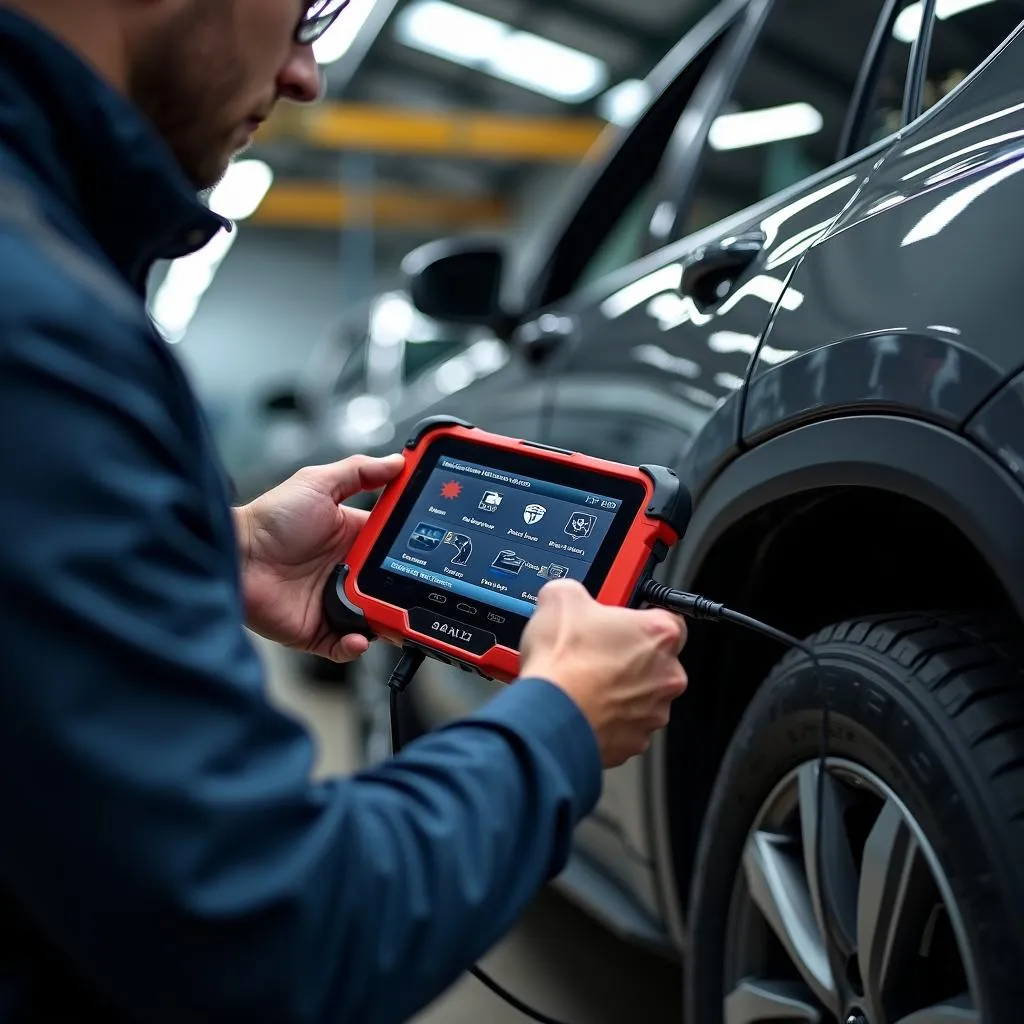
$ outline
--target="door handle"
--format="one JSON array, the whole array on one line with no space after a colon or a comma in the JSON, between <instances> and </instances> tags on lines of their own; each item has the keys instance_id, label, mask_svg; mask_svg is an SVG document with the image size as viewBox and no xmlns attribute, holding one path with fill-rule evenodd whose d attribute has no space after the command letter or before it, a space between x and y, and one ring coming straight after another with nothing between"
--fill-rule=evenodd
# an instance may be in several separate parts
<instances>
[{"instance_id":1,"label":"door handle","mask_svg":"<svg viewBox=\"0 0 1024 1024\"><path fill-rule=\"evenodd\" d=\"M701 312L705 312L724 301L741 275L756 261L763 251L767 240L766 234L758 228L737 236L727 238L701 248L684 262L680 288L681 294L691 299Z\"/></svg>"}]
</instances>

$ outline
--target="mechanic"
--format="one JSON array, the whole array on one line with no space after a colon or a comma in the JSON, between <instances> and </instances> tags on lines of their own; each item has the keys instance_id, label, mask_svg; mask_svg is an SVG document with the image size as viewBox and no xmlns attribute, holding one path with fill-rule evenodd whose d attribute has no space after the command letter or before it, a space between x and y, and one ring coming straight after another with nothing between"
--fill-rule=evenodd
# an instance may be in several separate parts
<instances>
[{"instance_id":1,"label":"mechanic","mask_svg":"<svg viewBox=\"0 0 1024 1024\"><path fill-rule=\"evenodd\" d=\"M145 317L145 286L152 264L200 249L224 225L196 196L216 182L278 100L313 101L321 88L310 42L342 5L301 0L6 0L0 3L0 578L3 652L0 692L0 1022L59 1022L398 1022L418 1012L499 939L566 859L574 826L595 806L605 768L643 752L687 683L678 659L686 635L682 620L663 611L604 608L572 581L546 585L523 641L523 676L483 709L413 744L393 760L350 778L312 782L313 747L308 732L268 703L260 657L245 628L289 646L346 662L366 651L365 638L330 636L319 612L322 588L366 518L345 500L394 478L402 459L358 457L306 470L245 507L235 509L198 406L181 368Z\"/></svg>"}]
</instances>

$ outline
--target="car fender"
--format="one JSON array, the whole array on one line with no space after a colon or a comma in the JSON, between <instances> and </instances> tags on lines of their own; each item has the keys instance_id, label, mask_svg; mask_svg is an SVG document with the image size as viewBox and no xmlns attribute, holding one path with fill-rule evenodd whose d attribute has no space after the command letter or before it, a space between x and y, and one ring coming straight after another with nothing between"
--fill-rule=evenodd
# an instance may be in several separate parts
<instances>
[{"instance_id":1,"label":"car fender","mask_svg":"<svg viewBox=\"0 0 1024 1024\"><path fill-rule=\"evenodd\" d=\"M1024 618L1024 489L1005 468L972 440L930 422L892 415L858 415L815 422L778 435L744 453L725 466L697 502L688 532L667 563L664 578L684 588L700 578L701 568L729 528L753 512L782 498L824 487L868 487L907 496L931 507L961 532L987 564L1020 617ZM688 876L690 864L676 865L672 852L668 802L669 734L666 730L658 734L645 761L650 843L666 926L675 943L683 948L684 927L678 875Z\"/></svg>"}]
</instances>

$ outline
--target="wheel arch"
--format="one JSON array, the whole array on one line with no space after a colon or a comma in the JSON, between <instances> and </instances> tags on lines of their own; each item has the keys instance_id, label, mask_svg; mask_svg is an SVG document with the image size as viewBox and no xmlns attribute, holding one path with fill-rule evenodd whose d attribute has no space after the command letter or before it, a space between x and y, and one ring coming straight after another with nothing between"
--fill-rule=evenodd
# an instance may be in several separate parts
<instances>
[{"instance_id":1,"label":"wheel arch","mask_svg":"<svg viewBox=\"0 0 1024 1024\"><path fill-rule=\"evenodd\" d=\"M970 440L933 424L896 416L862 415L819 421L779 435L734 459L702 493L686 536L667 565L664 578L801 636L849 615L949 603L1002 606L1024 621L1024 491L1004 468ZM779 646L747 633L741 643L733 627L693 622L684 659L693 684L647 759L646 799L656 874L669 933L684 948L685 916L693 855L714 777L731 733L769 667L785 652ZM701 678L730 679L735 687L701 686Z\"/></svg>"}]
</instances>

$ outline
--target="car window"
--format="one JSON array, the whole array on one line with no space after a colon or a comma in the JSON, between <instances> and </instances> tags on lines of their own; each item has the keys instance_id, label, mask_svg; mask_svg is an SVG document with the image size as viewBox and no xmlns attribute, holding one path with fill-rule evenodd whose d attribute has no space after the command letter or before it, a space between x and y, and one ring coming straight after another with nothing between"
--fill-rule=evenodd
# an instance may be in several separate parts
<instances>
[{"instance_id":1,"label":"car window","mask_svg":"<svg viewBox=\"0 0 1024 1024\"><path fill-rule=\"evenodd\" d=\"M861 68L886 0L858 0L842 3L826 3L821 0L778 0L771 7L761 31L726 103L713 121L681 233L688 234L739 211L831 165L838 157L845 124Z\"/></svg>"},{"instance_id":2,"label":"car window","mask_svg":"<svg viewBox=\"0 0 1024 1024\"><path fill-rule=\"evenodd\" d=\"M903 124L904 102L911 57L913 36L907 32L908 20L916 19L917 24L921 20L921 0L903 0L894 9L880 46L874 78L862 105L863 113L856 136L851 142L851 151L864 148L896 132Z\"/></svg>"},{"instance_id":3,"label":"car window","mask_svg":"<svg viewBox=\"0 0 1024 1024\"><path fill-rule=\"evenodd\" d=\"M529 308L541 308L565 296L575 289L640 257L649 219L648 198L673 133L700 80L734 23L728 21L660 91L655 91L646 110L634 124L620 130L618 146L597 180L588 184L584 197L565 226L558 225L561 236L552 249L549 260L535 280L535 289L524 304ZM536 261L536 250L525 246L521 259ZM540 239L541 249L549 243L543 232Z\"/></svg>"},{"instance_id":4,"label":"car window","mask_svg":"<svg viewBox=\"0 0 1024 1024\"><path fill-rule=\"evenodd\" d=\"M1024 19L1024 0L973 0L972 4L964 0L937 0L921 100L922 112L935 104L954 88L1004 41ZM919 11L914 22L908 22L906 34L912 39L914 31L921 21Z\"/></svg>"},{"instance_id":5,"label":"car window","mask_svg":"<svg viewBox=\"0 0 1024 1024\"><path fill-rule=\"evenodd\" d=\"M333 384L332 391L334 395L339 396L356 393L375 386L396 384L400 380L406 387L439 363L467 347L468 342L464 337L441 337L403 339L398 346L401 350L400 365L393 362L386 368L384 374L377 373L371 382L369 361L371 354L379 352L368 338L364 338L347 356Z\"/></svg>"},{"instance_id":6,"label":"car window","mask_svg":"<svg viewBox=\"0 0 1024 1024\"><path fill-rule=\"evenodd\" d=\"M638 192L584 267L576 286L582 287L626 265L639 256L649 219L648 202L652 185L648 181Z\"/></svg>"},{"instance_id":7,"label":"car window","mask_svg":"<svg viewBox=\"0 0 1024 1024\"><path fill-rule=\"evenodd\" d=\"M459 338L441 337L437 338L409 340L404 346L403 375L404 384L410 384L425 372L445 359L464 349L467 344L466 340Z\"/></svg>"},{"instance_id":8,"label":"car window","mask_svg":"<svg viewBox=\"0 0 1024 1024\"><path fill-rule=\"evenodd\" d=\"M334 394L345 394L356 388L361 387L366 375L367 367L366 359L367 353L367 343L365 337L361 340L356 342L350 350L344 360L331 389Z\"/></svg>"}]
</instances>

